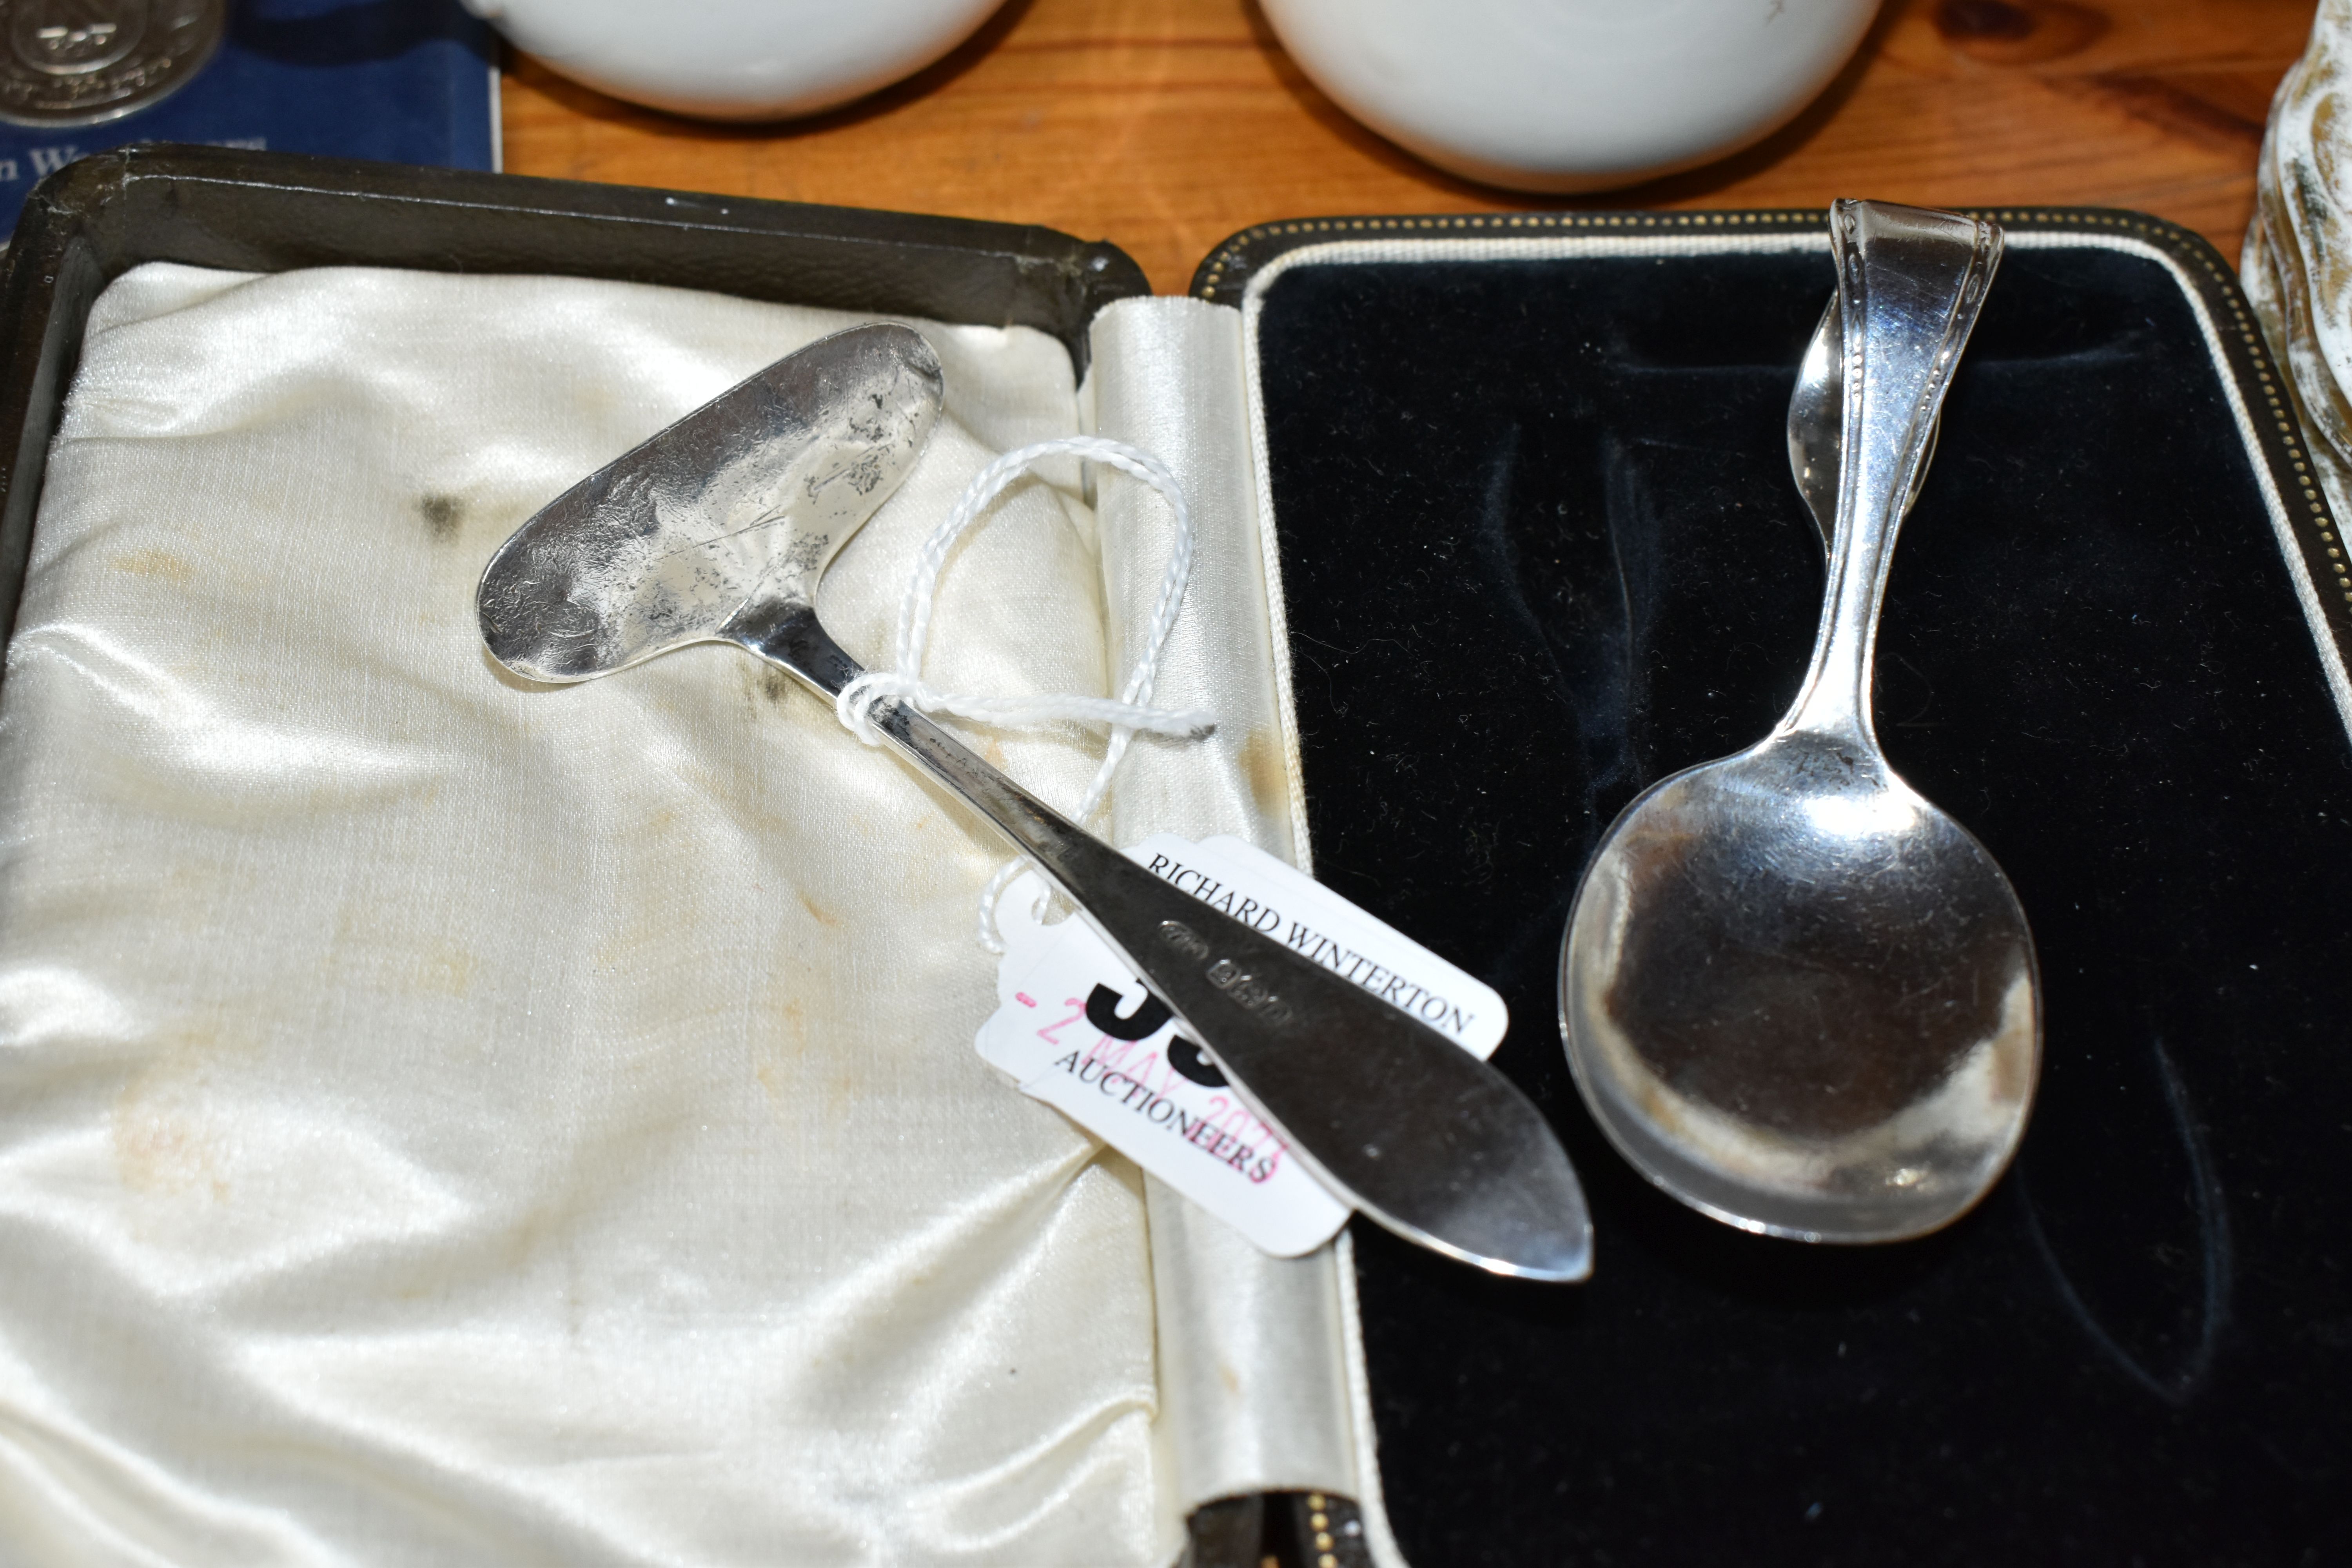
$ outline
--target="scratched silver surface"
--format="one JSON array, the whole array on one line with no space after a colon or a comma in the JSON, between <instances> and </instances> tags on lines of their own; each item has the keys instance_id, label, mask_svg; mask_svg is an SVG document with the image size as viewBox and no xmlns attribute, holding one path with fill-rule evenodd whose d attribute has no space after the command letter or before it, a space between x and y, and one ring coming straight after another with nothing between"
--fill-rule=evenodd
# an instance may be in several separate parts
<instances>
[{"instance_id":1,"label":"scratched silver surface","mask_svg":"<svg viewBox=\"0 0 2352 1568\"><path fill-rule=\"evenodd\" d=\"M817 583L841 546L899 485L930 435L942 402L938 357L914 330L887 325L834 333L759 373L592 475L538 512L495 553L482 576L477 604L487 645L500 662L535 679L569 682L610 672L690 641L730 640L730 623L752 605L814 605Z\"/></svg>"}]
</instances>

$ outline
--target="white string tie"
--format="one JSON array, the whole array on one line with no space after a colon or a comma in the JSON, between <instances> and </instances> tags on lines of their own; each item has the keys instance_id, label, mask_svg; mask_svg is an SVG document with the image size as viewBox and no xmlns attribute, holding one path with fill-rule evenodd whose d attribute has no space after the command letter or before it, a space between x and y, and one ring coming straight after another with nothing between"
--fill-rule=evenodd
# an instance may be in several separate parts
<instances>
[{"instance_id":1,"label":"white string tie","mask_svg":"<svg viewBox=\"0 0 2352 1568\"><path fill-rule=\"evenodd\" d=\"M980 471L921 549L899 609L892 668L867 671L845 685L835 700L839 721L870 746L885 740L872 721L877 705L891 700L925 713L948 713L1003 728L1024 728L1071 721L1109 729L1106 755L1074 815L1083 826L1094 818L1137 731L1192 739L1214 728L1214 714L1200 710L1171 710L1150 707L1160 656L1188 584L1193 554L1194 524L1181 482L1159 458L1132 446L1101 437L1074 437L1042 441L1003 455ZM1175 531L1148 635L1118 699L1068 693L1007 698L938 690L920 679L940 574L953 546L998 497L1035 463L1062 455L1105 464L1152 486L1171 504ZM978 940L985 949L1001 954L1005 946L996 929L995 909L1005 887L1029 864L1020 857L998 869L980 896Z\"/></svg>"}]
</instances>

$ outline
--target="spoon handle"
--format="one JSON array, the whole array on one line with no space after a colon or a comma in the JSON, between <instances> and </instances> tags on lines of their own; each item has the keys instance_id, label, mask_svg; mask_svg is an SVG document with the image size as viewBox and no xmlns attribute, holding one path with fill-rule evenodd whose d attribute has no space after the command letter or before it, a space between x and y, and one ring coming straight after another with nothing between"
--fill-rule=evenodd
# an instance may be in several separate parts
<instances>
[{"instance_id":1,"label":"spoon handle","mask_svg":"<svg viewBox=\"0 0 2352 1568\"><path fill-rule=\"evenodd\" d=\"M1881 203L1841 199L1832 205L1832 235L1845 362L1843 375L1843 437L1832 552L1822 617L1812 660L1797 699L1777 732L1805 731L1851 741L1867 753L1876 752L1871 699L1875 636L1893 545L1933 442L1942 402L2001 254L2000 230L1984 220Z\"/></svg>"},{"instance_id":2,"label":"spoon handle","mask_svg":"<svg viewBox=\"0 0 2352 1568\"><path fill-rule=\"evenodd\" d=\"M1415 1019L1275 940L1171 887L1045 805L913 709L893 702L877 705L872 721L902 752L981 813L1042 868L1217 1060L1241 1097L1316 1174L1357 1208L1405 1238L1499 1274L1549 1280L1579 1280L1591 1273L1591 1226L1580 1188L1565 1152L1540 1112L1506 1077ZM830 698L863 672L804 605L782 605L765 621L735 628L739 641Z\"/></svg>"}]
</instances>

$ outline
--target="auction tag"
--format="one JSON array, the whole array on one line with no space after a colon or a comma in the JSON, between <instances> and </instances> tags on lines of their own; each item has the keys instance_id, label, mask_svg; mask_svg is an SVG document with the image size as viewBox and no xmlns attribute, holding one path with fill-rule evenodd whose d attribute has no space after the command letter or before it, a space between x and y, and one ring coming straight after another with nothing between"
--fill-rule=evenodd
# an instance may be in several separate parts
<instances>
[{"instance_id":1,"label":"auction tag","mask_svg":"<svg viewBox=\"0 0 2352 1568\"><path fill-rule=\"evenodd\" d=\"M1198 1044L1180 1037L1171 1013L1080 917L1044 925L1036 916L1046 885L1034 871L1013 881L999 905L999 929L1008 947L999 971L999 1007L978 1034L979 1052L1033 1097L1053 1105L1276 1257L1304 1254L1335 1235L1349 1212L1237 1097ZM1500 995L1279 859L1237 838L1220 835L1197 843L1161 834L1125 851L1165 881L1286 944L1402 1008L1481 1058L1492 1054L1508 1027Z\"/></svg>"}]
</instances>

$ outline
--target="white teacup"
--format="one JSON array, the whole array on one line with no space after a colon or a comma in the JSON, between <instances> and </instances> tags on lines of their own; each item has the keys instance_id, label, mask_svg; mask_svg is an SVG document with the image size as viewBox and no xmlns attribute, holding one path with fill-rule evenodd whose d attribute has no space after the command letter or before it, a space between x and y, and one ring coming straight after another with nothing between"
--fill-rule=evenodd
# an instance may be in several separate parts
<instances>
[{"instance_id":1,"label":"white teacup","mask_svg":"<svg viewBox=\"0 0 2352 1568\"><path fill-rule=\"evenodd\" d=\"M755 121L809 115L839 105L914 73L940 58L976 29L1003 0L463 0L469 9L496 25L512 42L565 75L619 98L688 115L730 121Z\"/></svg>"},{"instance_id":2,"label":"white teacup","mask_svg":"<svg viewBox=\"0 0 2352 1568\"><path fill-rule=\"evenodd\" d=\"M1865 35L1880 0L1261 0L1266 15L1301 69L1352 116L1433 163L1486 184L1566 193L1626 184L1710 161L1757 141L1788 121L1827 85Z\"/></svg>"}]
</instances>

